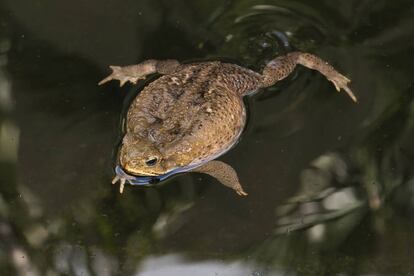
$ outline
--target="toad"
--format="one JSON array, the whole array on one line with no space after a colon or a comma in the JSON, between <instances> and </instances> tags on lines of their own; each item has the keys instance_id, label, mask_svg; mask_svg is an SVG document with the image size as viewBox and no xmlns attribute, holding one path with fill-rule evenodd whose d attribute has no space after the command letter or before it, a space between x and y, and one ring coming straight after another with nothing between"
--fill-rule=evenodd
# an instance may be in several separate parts
<instances>
[{"instance_id":1,"label":"toad","mask_svg":"<svg viewBox=\"0 0 414 276\"><path fill-rule=\"evenodd\" d=\"M353 101L358 101L348 86L350 80L338 72L324 60L312 54L300 52L292 52L273 59L266 65L261 73L233 64L217 61L212 61L183 64L175 60L147 60L139 64L121 67L111 65L112 73L98 84L100 85L112 80L119 80L122 87L126 82L136 83L150 74L159 73L160 77L146 86L135 98L130 105L126 117L126 129L119 151L115 177L111 183L120 182L120 192L122 192L126 183L132 184L149 183L151 179L162 180L171 175L186 172L196 172L210 175L242 196L247 195L239 181L237 174L231 166L216 159L228 151L237 143L246 123L246 112L242 97L253 94L260 89L271 86L288 76L298 64L320 72L333 84L338 91L344 90Z\"/></svg>"}]
</instances>

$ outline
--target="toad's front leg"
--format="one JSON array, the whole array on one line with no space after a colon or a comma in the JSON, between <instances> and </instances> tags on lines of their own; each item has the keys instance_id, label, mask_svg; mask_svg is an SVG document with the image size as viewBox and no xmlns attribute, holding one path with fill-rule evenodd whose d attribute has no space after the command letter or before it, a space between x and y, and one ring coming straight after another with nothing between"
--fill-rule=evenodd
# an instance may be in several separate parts
<instances>
[{"instance_id":1,"label":"toad's front leg","mask_svg":"<svg viewBox=\"0 0 414 276\"><path fill-rule=\"evenodd\" d=\"M262 86L267 87L286 77L293 71L297 64L300 64L308 68L316 70L323 74L327 79L333 83L338 91L342 89L346 92L353 101L357 103L357 99L348 86L350 80L338 72L327 62L312 54L299 52L293 52L286 55L278 57L269 62L264 69L262 75Z\"/></svg>"},{"instance_id":2,"label":"toad's front leg","mask_svg":"<svg viewBox=\"0 0 414 276\"><path fill-rule=\"evenodd\" d=\"M119 180L120 184L120 188L119 191L122 195L125 185L125 184L127 180L126 178L118 175L117 175L113 178L112 183L113 185L117 183Z\"/></svg>"},{"instance_id":3,"label":"toad's front leg","mask_svg":"<svg viewBox=\"0 0 414 276\"><path fill-rule=\"evenodd\" d=\"M238 195L243 196L247 196L247 193L243 189L238 179L237 174L233 168L229 165L223 162L214 160L207 163L202 166L197 168L192 171L207 174L215 178L224 185L235 190Z\"/></svg>"},{"instance_id":4,"label":"toad's front leg","mask_svg":"<svg viewBox=\"0 0 414 276\"><path fill-rule=\"evenodd\" d=\"M153 60L151 59L135 65L131 65L122 67L118 66L110 66L111 70L113 71L111 75L102 80L97 84L101 85L112 80L120 80L120 86L122 86L129 81L135 84L138 80L143 79L148 75L155 73L166 74L170 74L174 72L180 65L179 61L173 60Z\"/></svg>"}]
</instances>

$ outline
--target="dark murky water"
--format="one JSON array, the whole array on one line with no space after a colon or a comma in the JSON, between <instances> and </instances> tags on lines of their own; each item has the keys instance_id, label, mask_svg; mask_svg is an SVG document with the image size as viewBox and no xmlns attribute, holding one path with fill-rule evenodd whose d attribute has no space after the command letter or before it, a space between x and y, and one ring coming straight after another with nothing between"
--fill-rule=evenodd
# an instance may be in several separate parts
<instances>
[{"instance_id":1,"label":"dark murky water","mask_svg":"<svg viewBox=\"0 0 414 276\"><path fill-rule=\"evenodd\" d=\"M414 6L411 1L397 0L301 1L297 0L227 1L132 0L124 1L36 1L6 0L0 11L0 275L9 275L336 275L412 275L414 271L412 258L414 251L414 104L413 65ZM236 168L249 196L243 199L208 176L187 174L176 177L155 188L143 189L127 186L123 196L110 183L113 176L112 159L119 133L120 114L127 95L139 90L144 84L119 89L114 82L102 88L95 84L108 73L107 65L136 63L147 58L176 58L183 61L198 59L228 59L257 70L272 58L292 49L312 52L328 60L353 80L352 87L361 102L355 105L316 72L299 68L287 79L248 99L250 119L240 144L222 158ZM278 33L285 34L288 40L283 41Z\"/></svg>"}]
</instances>

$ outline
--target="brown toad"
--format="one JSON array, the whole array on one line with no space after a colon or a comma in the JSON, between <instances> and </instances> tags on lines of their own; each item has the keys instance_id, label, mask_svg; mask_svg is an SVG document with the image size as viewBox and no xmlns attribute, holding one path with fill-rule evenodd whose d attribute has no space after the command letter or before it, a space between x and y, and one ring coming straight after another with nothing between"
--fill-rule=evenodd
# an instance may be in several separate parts
<instances>
[{"instance_id":1,"label":"brown toad","mask_svg":"<svg viewBox=\"0 0 414 276\"><path fill-rule=\"evenodd\" d=\"M242 98L262 88L271 86L291 73L297 64L319 71L334 84L338 91L342 89L356 102L356 98L347 85L351 81L338 72L325 61L309 53L293 52L274 59L267 64L261 74L234 64L219 62L219 61L182 64L175 60L148 60L136 65L122 67L110 66L113 71L111 75L101 81L99 85L112 80L119 80L121 86L129 81L134 83L150 74L157 73L163 75L149 84L136 96L129 108L126 120L126 131L119 153L119 165L116 170L117 175L113 181L114 185L119 179L121 194L126 182L131 184L148 183L148 179L153 177L161 180L172 174L191 171L205 173L214 177L223 184L233 189L240 195L247 195L240 184L236 173L232 167L225 163L214 160L226 152L238 141L246 122L246 113ZM143 177L144 181L140 182L139 177Z\"/></svg>"}]
</instances>

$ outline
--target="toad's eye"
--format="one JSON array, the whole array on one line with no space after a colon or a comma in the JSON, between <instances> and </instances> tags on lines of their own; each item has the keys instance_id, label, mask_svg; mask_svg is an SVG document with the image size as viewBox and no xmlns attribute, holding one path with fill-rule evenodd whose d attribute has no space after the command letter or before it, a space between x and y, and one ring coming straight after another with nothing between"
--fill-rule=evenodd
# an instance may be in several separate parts
<instances>
[{"instance_id":1,"label":"toad's eye","mask_svg":"<svg viewBox=\"0 0 414 276\"><path fill-rule=\"evenodd\" d=\"M148 158L145 162L147 166L152 166L156 165L157 161L158 163L158 158L156 157L152 157Z\"/></svg>"}]
</instances>

